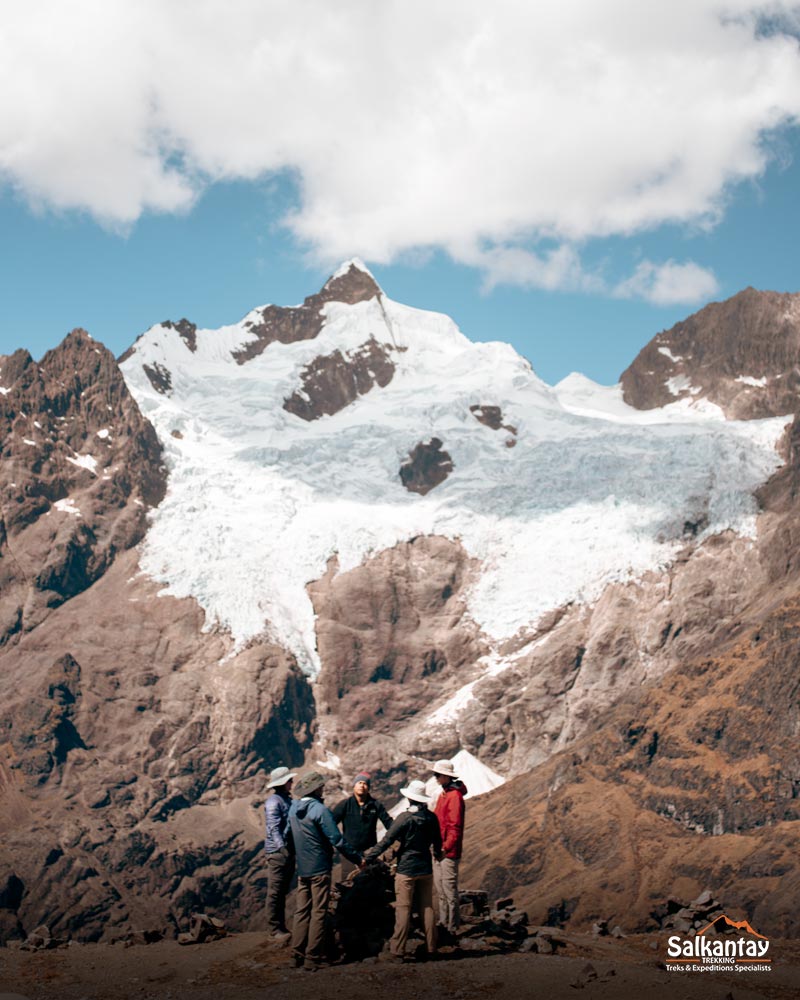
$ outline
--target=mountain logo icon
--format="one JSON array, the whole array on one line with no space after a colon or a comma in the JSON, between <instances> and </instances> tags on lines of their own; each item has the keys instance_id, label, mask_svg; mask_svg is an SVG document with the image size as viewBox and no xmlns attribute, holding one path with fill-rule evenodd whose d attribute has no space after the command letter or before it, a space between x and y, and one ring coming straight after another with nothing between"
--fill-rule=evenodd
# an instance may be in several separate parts
<instances>
[{"instance_id":1,"label":"mountain logo icon","mask_svg":"<svg viewBox=\"0 0 800 1000\"><path fill-rule=\"evenodd\" d=\"M768 940L765 935L758 933L747 920L736 921L731 920L727 915L723 914L696 933L698 937L713 929L718 931L723 930L729 927L733 929L745 932L763 940Z\"/></svg>"}]
</instances>

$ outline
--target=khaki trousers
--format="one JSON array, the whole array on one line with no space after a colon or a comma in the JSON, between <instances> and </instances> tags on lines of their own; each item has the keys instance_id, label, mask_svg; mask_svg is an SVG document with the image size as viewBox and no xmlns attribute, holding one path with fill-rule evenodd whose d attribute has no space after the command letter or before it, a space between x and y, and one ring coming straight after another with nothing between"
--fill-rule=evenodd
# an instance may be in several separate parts
<instances>
[{"instance_id":1,"label":"khaki trousers","mask_svg":"<svg viewBox=\"0 0 800 1000\"><path fill-rule=\"evenodd\" d=\"M291 945L295 958L304 959L306 966L318 965L325 959L325 921L329 903L331 883L331 873L309 877L298 877L297 883L296 904Z\"/></svg>"},{"instance_id":2,"label":"khaki trousers","mask_svg":"<svg viewBox=\"0 0 800 1000\"><path fill-rule=\"evenodd\" d=\"M390 949L393 954L402 957L405 953L406 945L410 930L413 907L415 900L423 922L428 953L432 955L436 950L436 924L433 903L433 876L429 875L413 877L400 874L395 874L395 927L393 936L390 942Z\"/></svg>"},{"instance_id":3,"label":"khaki trousers","mask_svg":"<svg viewBox=\"0 0 800 1000\"><path fill-rule=\"evenodd\" d=\"M439 910L439 921L448 931L455 931L460 925L458 878L459 859L443 858L442 861L433 861L433 875Z\"/></svg>"}]
</instances>

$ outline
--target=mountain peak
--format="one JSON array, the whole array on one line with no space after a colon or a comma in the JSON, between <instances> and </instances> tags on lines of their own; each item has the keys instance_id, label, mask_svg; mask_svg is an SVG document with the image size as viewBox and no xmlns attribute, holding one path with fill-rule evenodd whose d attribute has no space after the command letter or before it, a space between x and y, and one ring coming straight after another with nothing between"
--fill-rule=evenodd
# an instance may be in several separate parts
<instances>
[{"instance_id":1,"label":"mountain peak","mask_svg":"<svg viewBox=\"0 0 800 1000\"><path fill-rule=\"evenodd\" d=\"M233 354L238 363L243 364L260 355L272 342L293 343L303 340L315 339L321 331L325 321L324 306L331 301L351 306L381 296L381 290L374 278L359 259L353 258L343 264L327 281L319 293L306 297L301 306L293 307L267 306L258 311L255 319L247 321L246 325L255 338Z\"/></svg>"},{"instance_id":2,"label":"mountain peak","mask_svg":"<svg viewBox=\"0 0 800 1000\"><path fill-rule=\"evenodd\" d=\"M361 258L355 256L342 263L336 271L332 274L328 280L329 282L345 275L352 270L360 271L375 281L374 276Z\"/></svg>"},{"instance_id":3,"label":"mountain peak","mask_svg":"<svg viewBox=\"0 0 800 1000\"><path fill-rule=\"evenodd\" d=\"M744 419L773 416L794 411L800 379L800 295L759 290L749 287L726 300L712 303L652 339L620 377L625 401L638 409L649 409L663 406L678 399L707 400L719 406L729 418Z\"/></svg>"},{"instance_id":4,"label":"mountain peak","mask_svg":"<svg viewBox=\"0 0 800 1000\"><path fill-rule=\"evenodd\" d=\"M348 304L354 304L361 301L365 301L381 294L381 290L374 277L362 261L355 256L342 264L326 282L318 296L311 297L318 298L324 301L339 301Z\"/></svg>"}]
</instances>

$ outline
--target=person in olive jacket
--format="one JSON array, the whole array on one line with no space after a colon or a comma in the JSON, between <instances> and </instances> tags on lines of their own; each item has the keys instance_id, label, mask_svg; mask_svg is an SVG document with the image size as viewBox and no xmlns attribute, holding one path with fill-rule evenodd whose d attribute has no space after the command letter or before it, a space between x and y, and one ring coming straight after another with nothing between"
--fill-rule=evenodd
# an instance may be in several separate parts
<instances>
[{"instance_id":1,"label":"person in olive jacket","mask_svg":"<svg viewBox=\"0 0 800 1000\"><path fill-rule=\"evenodd\" d=\"M382 803L372 797L370 791L371 777L368 772L362 771L354 778L353 795L338 802L332 809L333 818L340 825L344 837L356 850L363 852L377 843L377 822L381 822L387 831L391 825L393 820ZM341 877L344 878L355 866L344 858L341 864Z\"/></svg>"},{"instance_id":2,"label":"person in olive jacket","mask_svg":"<svg viewBox=\"0 0 800 1000\"><path fill-rule=\"evenodd\" d=\"M433 956L436 951L436 922L433 904L433 880L432 857L441 857L442 842L438 818L428 808L429 801L423 781L415 780L399 791L409 802L409 808L394 820L384 838L375 846L365 852L364 859L368 861L376 858L395 842L399 842L395 880L395 928L390 944L391 955L397 960L404 960L415 897L418 909L423 919L428 956Z\"/></svg>"}]
</instances>

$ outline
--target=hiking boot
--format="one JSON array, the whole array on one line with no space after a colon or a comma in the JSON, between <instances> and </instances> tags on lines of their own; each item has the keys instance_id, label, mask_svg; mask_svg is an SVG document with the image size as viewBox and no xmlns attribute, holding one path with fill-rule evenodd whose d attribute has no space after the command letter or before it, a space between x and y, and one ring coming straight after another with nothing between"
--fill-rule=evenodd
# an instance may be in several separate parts
<instances>
[{"instance_id":1,"label":"hiking boot","mask_svg":"<svg viewBox=\"0 0 800 1000\"><path fill-rule=\"evenodd\" d=\"M383 951L378 957L379 963L400 964L404 961L404 956L398 955L390 951Z\"/></svg>"}]
</instances>

